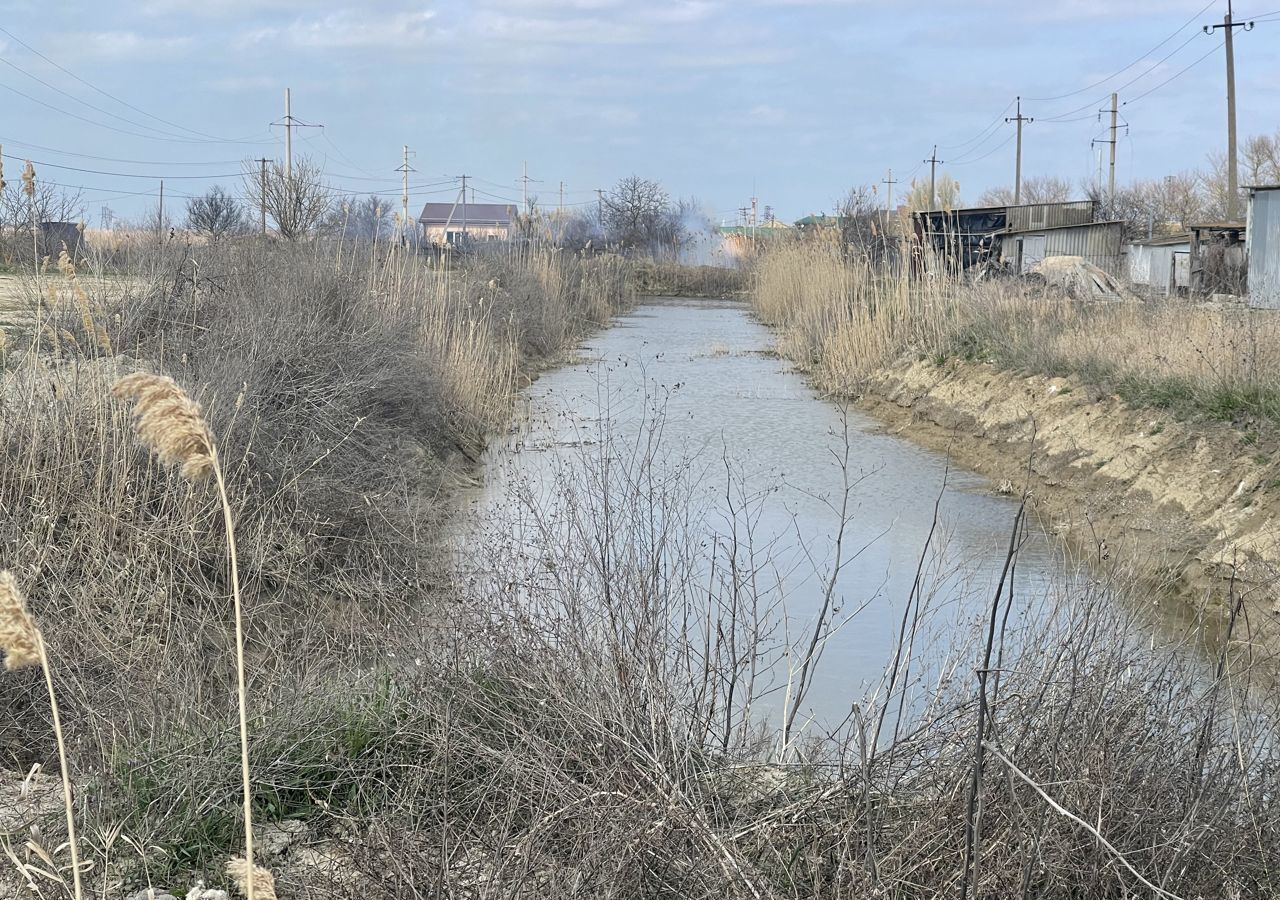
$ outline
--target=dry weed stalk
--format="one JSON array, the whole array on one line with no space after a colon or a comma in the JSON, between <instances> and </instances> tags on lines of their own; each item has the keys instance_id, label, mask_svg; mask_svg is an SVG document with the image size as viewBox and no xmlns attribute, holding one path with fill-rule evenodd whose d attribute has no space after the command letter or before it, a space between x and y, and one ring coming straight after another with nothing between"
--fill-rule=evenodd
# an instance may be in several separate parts
<instances>
[{"instance_id":1,"label":"dry weed stalk","mask_svg":"<svg viewBox=\"0 0 1280 900\"><path fill-rule=\"evenodd\" d=\"M216 484L228 542L228 562L234 605L238 702L246 860L253 861L252 791L249 760L243 616L233 518L214 439L200 407L170 377L138 372L118 379L112 389L115 397L134 401L133 420L139 438L165 465L180 465L182 476L193 482L200 482L212 475ZM247 900L255 900L254 878L245 882L243 888ZM274 891L269 884L263 898L274 900Z\"/></svg>"},{"instance_id":2,"label":"dry weed stalk","mask_svg":"<svg viewBox=\"0 0 1280 900\"><path fill-rule=\"evenodd\" d=\"M10 571L4 569L0 574L0 647L5 653L5 668L10 671L38 665L42 668L50 706L51 719L58 750L75 900L83 898L78 843L75 826L72 794L65 742L49 663L41 633L27 606L16 579Z\"/></svg>"}]
</instances>

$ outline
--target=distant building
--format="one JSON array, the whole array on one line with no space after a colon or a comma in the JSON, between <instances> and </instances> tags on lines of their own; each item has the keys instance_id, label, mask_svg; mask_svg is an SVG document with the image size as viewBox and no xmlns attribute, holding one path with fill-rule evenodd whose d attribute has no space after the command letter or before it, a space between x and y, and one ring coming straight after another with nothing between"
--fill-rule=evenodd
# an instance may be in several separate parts
<instances>
[{"instance_id":1,"label":"distant building","mask_svg":"<svg viewBox=\"0 0 1280 900\"><path fill-rule=\"evenodd\" d=\"M1000 235L1000 261L1009 270L1019 274L1028 271L1037 263L1046 258L1064 256L1080 257L1089 263L1113 275L1121 271L1124 222L1117 220L1009 230Z\"/></svg>"},{"instance_id":2,"label":"distant building","mask_svg":"<svg viewBox=\"0 0 1280 900\"><path fill-rule=\"evenodd\" d=\"M917 262L924 267L940 264L954 270L965 269L995 261L1022 272L1046 256L1082 255L1090 262L1110 272L1117 270L1120 254L1120 231L1114 222L1094 223L1095 202L1085 200L1064 202L918 211L912 217L914 232L921 248L929 252Z\"/></svg>"},{"instance_id":3,"label":"distant building","mask_svg":"<svg viewBox=\"0 0 1280 900\"><path fill-rule=\"evenodd\" d=\"M1191 236L1189 232L1132 242L1126 247L1128 280L1137 287L1146 288L1150 293L1167 295L1181 291L1186 292L1190 287L1190 262Z\"/></svg>"},{"instance_id":4,"label":"distant building","mask_svg":"<svg viewBox=\"0 0 1280 900\"><path fill-rule=\"evenodd\" d=\"M1244 222L1210 222L1187 226L1191 236L1189 263L1190 292L1197 296L1220 294L1242 296L1246 293L1248 276L1246 254L1247 229Z\"/></svg>"},{"instance_id":5,"label":"distant building","mask_svg":"<svg viewBox=\"0 0 1280 900\"><path fill-rule=\"evenodd\" d=\"M495 241L510 239L517 210L515 204L469 203L459 201L449 203L426 203L418 220L423 229L424 240L430 244L443 245L454 244L464 241Z\"/></svg>"},{"instance_id":6,"label":"distant building","mask_svg":"<svg viewBox=\"0 0 1280 900\"><path fill-rule=\"evenodd\" d=\"M1247 187L1249 197L1247 219L1246 246L1249 298L1250 305L1280 308L1280 185Z\"/></svg>"}]
</instances>

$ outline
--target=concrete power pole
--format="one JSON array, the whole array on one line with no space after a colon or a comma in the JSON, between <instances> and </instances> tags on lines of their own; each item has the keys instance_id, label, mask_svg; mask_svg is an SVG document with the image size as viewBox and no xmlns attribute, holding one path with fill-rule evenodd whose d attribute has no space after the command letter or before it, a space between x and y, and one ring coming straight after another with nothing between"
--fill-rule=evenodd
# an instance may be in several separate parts
<instances>
[{"instance_id":1,"label":"concrete power pole","mask_svg":"<svg viewBox=\"0 0 1280 900\"><path fill-rule=\"evenodd\" d=\"M402 243L407 243L410 231L409 206L409 173L415 171L409 164L411 152L407 145L403 145L403 157L402 166L397 169L402 175L402 205L401 238Z\"/></svg>"},{"instance_id":2,"label":"concrete power pole","mask_svg":"<svg viewBox=\"0 0 1280 900\"><path fill-rule=\"evenodd\" d=\"M462 210L462 232L465 239L467 234L467 182L468 176L464 174L461 176Z\"/></svg>"},{"instance_id":3,"label":"concrete power pole","mask_svg":"<svg viewBox=\"0 0 1280 900\"><path fill-rule=\"evenodd\" d=\"M889 168L887 178L881 181L887 185L886 204L886 212L892 212L893 206L893 186L897 183L893 178L892 169Z\"/></svg>"},{"instance_id":4,"label":"concrete power pole","mask_svg":"<svg viewBox=\"0 0 1280 900\"><path fill-rule=\"evenodd\" d=\"M1110 154L1110 163L1108 185L1108 198L1113 211L1115 206L1115 184L1118 112L1118 94L1113 92L1111 96Z\"/></svg>"},{"instance_id":5,"label":"concrete power pole","mask_svg":"<svg viewBox=\"0 0 1280 900\"><path fill-rule=\"evenodd\" d=\"M1204 26L1204 32L1211 35L1219 28L1223 29L1226 62L1227 102L1227 203L1226 217L1228 221L1239 221L1239 200L1236 126L1236 103L1233 40L1233 36L1235 28L1242 28L1247 31L1253 29L1255 23L1251 21L1237 23L1233 21L1231 0L1228 0L1228 10L1221 25Z\"/></svg>"},{"instance_id":6,"label":"concrete power pole","mask_svg":"<svg viewBox=\"0 0 1280 900\"><path fill-rule=\"evenodd\" d=\"M944 161L936 159L936 153L937 147L935 144L933 150L931 157L923 161L930 164L930 189L929 210L933 210L936 205L936 166Z\"/></svg>"},{"instance_id":7,"label":"concrete power pole","mask_svg":"<svg viewBox=\"0 0 1280 900\"><path fill-rule=\"evenodd\" d=\"M289 88L285 88L284 98L285 108L284 118L285 138L285 172L287 180L291 180L292 146L292 137L291 92Z\"/></svg>"},{"instance_id":8,"label":"concrete power pole","mask_svg":"<svg viewBox=\"0 0 1280 900\"><path fill-rule=\"evenodd\" d=\"M598 217L602 232L604 228L604 189L596 189L597 197Z\"/></svg>"},{"instance_id":9,"label":"concrete power pole","mask_svg":"<svg viewBox=\"0 0 1280 900\"><path fill-rule=\"evenodd\" d=\"M1006 117L1005 122L1015 122L1017 130L1016 145L1014 205L1020 205L1021 199L1022 144L1022 138L1023 124L1034 122L1033 118L1023 116L1020 107L1020 95L1016 98L1017 108L1015 117Z\"/></svg>"},{"instance_id":10,"label":"concrete power pole","mask_svg":"<svg viewBox=\"0 0 1280 900\"><path fill-rule=\"evenodd\" d=\"M159 199L158 210L157 231L159 240L163 243L164 215L164 181L160 179L159 188Z\"/></svg>"}]
</instances>

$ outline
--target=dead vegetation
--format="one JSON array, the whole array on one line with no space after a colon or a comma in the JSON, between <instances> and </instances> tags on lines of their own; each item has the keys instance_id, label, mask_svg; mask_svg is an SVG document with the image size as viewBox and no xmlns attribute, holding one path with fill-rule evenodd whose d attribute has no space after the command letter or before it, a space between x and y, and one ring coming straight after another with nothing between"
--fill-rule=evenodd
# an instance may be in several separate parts
<instances>
[{"instance_id":1,"label":"dead vegetation","mask_svg":"<svg viewBox=\"0 0 1280 900\"><path fill-rule=\"evenodd\" d=\"M752 304L759 316L779 329L779 350L806 367L823 389L838 393L857 392L870 374L904 359L975 359L1015 372L1070 376L1136 405L1165 409L1182 416L1203 417L1246 424L1254 420L1280 425L1280 381L1274 361L1280 360L1280 319L1265 310L1199 304L1177 299L1147 302L1078 302L1017 279L962 283L937 274L914 280L902 272L847 255L829 242L791 243L765 256L758 266Z\"/></svg>"},{"instance_id":2,"label":"dead vegetation","mask_svg":"<svg viewBox=\"0 0 1280 900\"><path fill-rule=\"evenodd\" d=\"M180 894L198 877L226 886L225 860L245 842L243 734L252 771L249 805L262 830L257 852L281 896L328 898L659 897L683 898L954 897L989 897L1267 896L1280 870L1273 698L1250 688L1249 671L1225 655L1211 671L1184 649L1146 642L1122 602L1123 578L1070 579L1043 596L1027 595L1013 575L1021 534L1013 522L1007 579L984 615L949 646L920 646L914 635L932 600L927 577L904 599L901 631L880 685L826 734L770 712L778 697L756 673L783 658L792 673L807 671L829 620L781 644L760 617L779 602L755 585L760 553L749 541L706 547L683 485L651 448L597 447L559 485L573 518L551 521L532 494L518 498L544 540L535 553L504 529L479 530L463 542L479 576L461 584L434 560L447 484L500 422L520 377L627 300L623 268L613 260L511 256L440 271L411 260L337 257L313 246L238 245L153 262L169 279L57 322L82 349L27 357L6 376L0 406L0 539L47 637L64 710L85 876L95 896L125 896L147 886ZM171 373L203 407L228 484L244 597L247 730L238 729L232 584L220 501L205 487L172 477L130 437L128 411L109 394L115 378L141 366ZM32 672L0 678L0 755L16 774L56 758L45 693ZM42 869L36 896L66 897L70 873L55 813L20 819L0 841L13 862ZM873 347L932 333L929 323L896 319ZM111 352L90 336L107 328Z\"/></svg>"}]
</instances>

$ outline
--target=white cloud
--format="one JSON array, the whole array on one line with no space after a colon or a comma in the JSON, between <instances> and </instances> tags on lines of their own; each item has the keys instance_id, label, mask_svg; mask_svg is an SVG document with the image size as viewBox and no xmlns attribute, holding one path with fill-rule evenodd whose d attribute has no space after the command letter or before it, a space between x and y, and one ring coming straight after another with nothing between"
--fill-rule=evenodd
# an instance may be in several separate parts
<instances>
[{"instance_id":1,"label":"white cloud","mask_svg":"<svg viewBox=\"0 0 1280 900\"><path fill-rule=\"evenodd\" d=\"M342 9L317 18L299 18L286 25L259 27L242 34L237 43L241 46L251 46L283 41L294 47L304 49L419 49L436 35L433 25L436 14L433 10L419 9L390 15L376 16L360 10Z\"/></svg>"},{"instance_id":2,"label":"white cloud","mask_svg":"<svg viewBox=\"0 0 1280 900\"><path fill-rule=\"evenodd\" d=\"M178 59L190 51L194 43L191 38L183 36L150 36L127 30L63 32L52 37L51 49L54 55L69 59L109 62L122 62L137 63Z\"/></svg>"}]
</instances>

